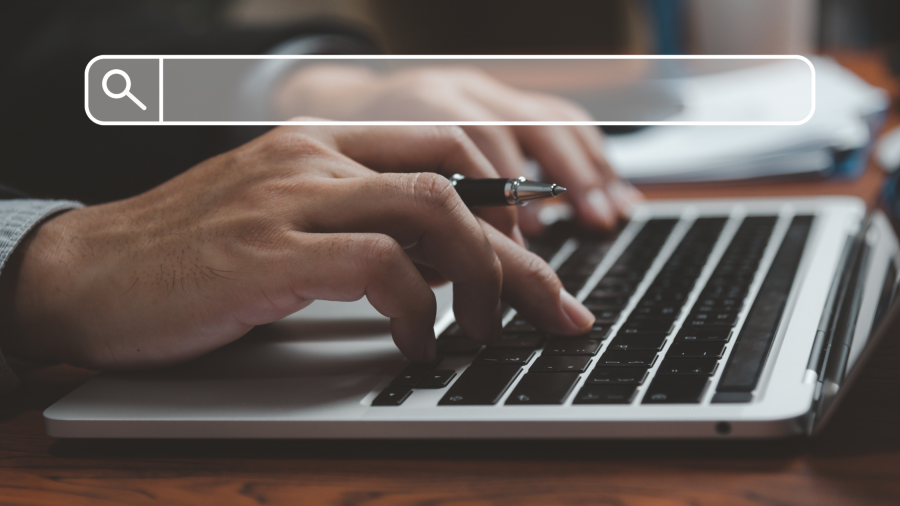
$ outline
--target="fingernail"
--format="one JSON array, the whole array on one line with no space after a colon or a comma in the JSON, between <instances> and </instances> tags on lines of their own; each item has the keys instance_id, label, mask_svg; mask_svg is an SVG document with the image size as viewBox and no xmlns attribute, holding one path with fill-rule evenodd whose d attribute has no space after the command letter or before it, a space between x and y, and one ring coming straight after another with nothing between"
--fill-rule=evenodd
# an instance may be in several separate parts
<instances>
[{"instance_id":1,"label":"fingernail","mask_svg":"<svg viewBox=\"0 0 900 506\"><path fill-rule=\"evenodd\" d=\"M602 221L611 226L616 220L613 208L604 190L597 188L589 191L587 195L587 202Z\"/></svg>"},{"instance_id":2,"label":"fingernail","mask_svg":"<svg viewBox=\"0 0 900 506\"><path fill-rule=\"evenodd\" d=\"M512 231L512 239L518 244L523 247L526 245L525 241L524 236L519 225L515 225Z\"/></svg>"},{"instance_id":3,"label":"fingernail","mask_svg":"<svg viewBox=\"0 0 900 506\"><path fill-rule=\"evenodd\" d=\"M561 308L572 324L572 330L576 333L583 333L589 331L595 320L594 315L583 305L575 299L576 298L563 288L560 291Z\"/></svg>"}]
</instances>

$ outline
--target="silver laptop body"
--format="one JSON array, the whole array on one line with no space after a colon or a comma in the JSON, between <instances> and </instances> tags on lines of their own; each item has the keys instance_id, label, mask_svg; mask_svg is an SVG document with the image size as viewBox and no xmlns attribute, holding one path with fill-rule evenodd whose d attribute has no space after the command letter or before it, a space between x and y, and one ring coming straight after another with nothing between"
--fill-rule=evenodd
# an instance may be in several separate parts
<instances>
[{"instance_id":1,"label":"silver laptop body","mask_svg":"<svg viewBox=\"0 0 900 506\"><path fill-rule=\"evenodd\" d=\"M627 272L629 255L646 259L644 273L631 278L630 292L592 338L596 349L566 351L573 341L559 341L553 336L529 337L527 329L507 340L513 348L467 349L464 340L453 335L453 316L449 308L451 287L436 289L439 306L436 328L445 356L433 371L412 370L391 342L387 321L363 300L355 303L316 302L302 311L193 362L170 369L136 373L104 373L88 381L45 411L46 430L50 436L72 438L772 438L813 433L822 426L876 341L899 313L889 308L898 277L899 244L888 219L880 211L867 215L864 201L847 197L651 202L636 209L630 223L611 243L585 236L564 238L542 251L566 283L582 283L576 294L581 301L613 301L617 272ZM654 319L653 294L668 294L669 281L682 285L672 326ZM712 295L742 299L731 312L704 306ZM577 256L581 282L561 276ZM511 310L504 319L509 328L528 325ZM707 241L703 247L681 247L684 239ZM715 285L722 279L744 280L740 287ZM679 263L699 253L707 256L688 267ZM648 257L643 242L629 250L630 243L641 240L657 249ZM736 236L748 233L754 236L728 250ZM760 243L757 256L746 253ZM722 315L726 323L707 322ZM423 383L405 381L416 375ZM482 385L493 393L476 391Z\"/></svg>"}]
</instances>

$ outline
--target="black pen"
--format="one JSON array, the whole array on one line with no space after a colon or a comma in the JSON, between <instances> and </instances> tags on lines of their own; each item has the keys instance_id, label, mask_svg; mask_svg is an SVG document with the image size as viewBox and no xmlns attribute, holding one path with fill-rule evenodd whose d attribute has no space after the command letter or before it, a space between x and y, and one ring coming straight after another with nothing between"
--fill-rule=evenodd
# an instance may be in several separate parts
<instances>
[{"instance_id":1,"label":"black pen","mask_svg":"<svg viewBox=\"0 0 900 506\"><path fill-rule=\"evenodd\" d=\"M523 177L512 179L494 179L490 178L478 179L469 179L459 174L455 174L449 179L467 207L519 205L523 206L532 201L555 197L565 192L566 188L553 184L530 181Z\"/></svg>"}]
</instances>

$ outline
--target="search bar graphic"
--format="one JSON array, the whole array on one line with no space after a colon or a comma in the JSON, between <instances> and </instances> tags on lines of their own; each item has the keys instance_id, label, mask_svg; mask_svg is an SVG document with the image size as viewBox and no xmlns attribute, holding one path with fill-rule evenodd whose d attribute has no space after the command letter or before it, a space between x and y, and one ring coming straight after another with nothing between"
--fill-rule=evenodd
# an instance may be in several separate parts
<instances>
[{"instance_id":1,"label":"search bar graphic","mask_svg":"<svg viewBox=\"0 0 900 506\"><path fill-rule=\"evenodd\" d=\"M633 126L662 125L802 125L815 114L816 71L809 59L798 55L559 55L509 56L288 55L220 56L196 55L105 55L94 58L85 69L85 114L100 125L255 125L320 124L385 125L606 125ZM486 85L498 102L513 105L472 112L469 116L444 114L441 101L455 93L468 92L457 85L477 81ZM516 107L516 97L525 95L543 100L568 100L588 114L562 115Z\"/></svg>"}]
</instances>

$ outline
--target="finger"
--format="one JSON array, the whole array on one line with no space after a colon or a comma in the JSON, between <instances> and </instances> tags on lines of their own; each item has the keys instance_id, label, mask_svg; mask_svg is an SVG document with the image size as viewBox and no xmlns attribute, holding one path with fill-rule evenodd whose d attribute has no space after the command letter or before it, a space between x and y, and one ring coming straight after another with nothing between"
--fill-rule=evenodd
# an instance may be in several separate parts
<instances>
[{"instance_id":1,"label":"finger","mask_svg":"<svg viewBox=\"0 0 900 506\"><path fill-rule=\"evenodd\" d=\"M279 266L278 279L289 282L289 293L306 300L353 301L365 296L375 309L391 320L391 332L398 349L409 359L415 361L429 361L434 359L436 346L433 328L436 311L436 302L433 293L414 265L397 242L388 236L380 234L298 234L294 252L303 252L301 257L294 253Z\"/></svg>"},{"instance_id":2,"label":"finger","mask_svg":"<svg viewBox=\"0 0 900 506\"><path fill-rule=\"evenodd\" d=\"M603 135L599 129L592 125L571 125L571 129L580 141L582 146L592 161L596 170L603 175L605 182L605 189L621 217L628 218L634 206L642 200L642 196L638 190L618 176L608 161L603 151L604 141ZM538 97L551 109L562 118L574 121L591 121L592 118L589 113L577 105L569 101L558 97L545 95Z\"/></svg>"},{"instance_id":3,"label":"finger","mask_svg":"<svg viewBox=\"0 0 900 506\"><path fill-rule=\"evenodd\" d=\"M502 176L508 178L517 178L524 175L525 157L512 130L505 126L476 125L463 127L475 143ZM517 207L517 220L519 228L527 234L532 236L537 235L544 231L544 227L538 218L538 214L541 204L533 202L526 206ZM494 219L487 221L496 227ZM500 231L506 231L500 227Z\"/></svg>"},{"instance_id":4,"label":"finger","mask_svg":"<svg viewBox=\"0 0 900 506\"><path fill-rule=\"evenodd\" d=\"M473 178L496 178L500 176L495 168L478 147L461 128L453 126L427 126L367 127L341 126L330 128L329 133L337 150L359 163L379 172L436 172L448 177L456 173ZM517 228L515 208L502 207L479 212L489 223L511 237L522 236Z\"/></svg>"},{"instance_id":5,"label":"finger","mask_svg":"<svg viewBox=\"0 0 900 506\"><path fill-rule=\"evenodd\" d=\"M525 154L532 156L544 167L549 180L567 188L568 197L572 202L579 217L590 226L601 228L613 228L617 222L617 212L604 188L605 176L595 168L576 134L568 126L514 126L513 131ZM473 94L485 103L499 117L506 120L542 121L571 119L566 114L572 115L580 109L564 100L539 94L518 92L499 86L482 86L473 90Z\"/></svg>"},{"instance_id":6,"label":"finger","mask_svg":"<svg viewBox=\"0 0 900 506\"><path fill-rule=\"evenodd\" d=\"M581 144L570 128L563 126L517 126L515 131L526 152L532 156L541 164L550 180L567 188L567 195L574 206L579 217L589 226L608 229L616 226L617 218L615 210L604 188L604 179L602 174L596 170Z\"/></svg>"},{"instance_id":7,"label":"finger","mask_svg":"<svg viewBox=\"0 0 900 506\"><path fill-rule=\"evenodd\" d=\"M538 256L517 245L488 225L484 224L485 233L490 241L503 266L503 297L524 317L545 331L556 334L569 335L581 335L589 331L594 321L594 315L563 288L561 282L551 267Z\"/></svg>"},{"instance_id":8,"label":"finger","mask_svg":"<svg viewBox=\"0 0 900 506\"><path fill-rule=\"evenodd\" d=\"M298 224L304 230L327 232L374 232L389 235L405 248L418 246L430 265L454 285L454 308L458 322L474 340L485 341L500 333L500 323L495 313L499 303L502 280L501 266L478 221L468 210L446 178L432 173L414 174L382 174L367 178L325 179L317 181L313 199L305 203Z\"/></svg>"},{"instance_id":9,"label":"finger","mask_svg":"<svg viewBox=\"0 0 900 506\"><path fill-rule=\"evenodd\" d=\"M581 125L576 125L571 127L580 140L581 144L592 160L596 169L604 176L606 181L605 186L606 191L617 210L620 217L627 219L636 205L643 200L642 194L629 183L618 176L608 161L603 151L603 136L599 129L593 126Z\"/></svg>"},{"instance_id":10,"label":"finger","mask_svg":"<svg viewBox=\"0 0 900 506\"><path fill-rule=\"evenodd\" d=\"M449 283L439 272L432 268L420 264L414 263L414 264L421 275L428 285L433 288Z\"/></svg>"}]
</instances>

